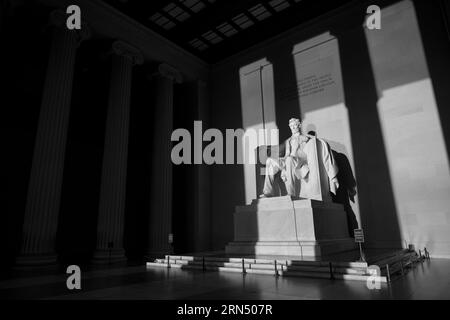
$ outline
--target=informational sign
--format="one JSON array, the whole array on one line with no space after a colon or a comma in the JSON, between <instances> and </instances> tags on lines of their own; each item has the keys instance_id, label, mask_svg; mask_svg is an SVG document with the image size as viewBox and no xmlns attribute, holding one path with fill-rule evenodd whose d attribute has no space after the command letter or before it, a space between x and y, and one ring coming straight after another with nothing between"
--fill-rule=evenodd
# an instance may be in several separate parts
<instances>
[{"instance_id":1,"label":"informational sign","mask_svg":"<svg viewBox=\"0 0 450 320\"><path fill-rule=\"evenodd\" d=\"M357 243L364 243L364 236L363 229L354 229L354 235L356 244Z\"/></svg>"},{"instance_id":2,"label":"informational sign","mask_svg":"<svg viewBox=\"0 0 450 320\"><path fill-rule=\"evenodd\" d=\"M173 235L171 232L168 236L168 243L171 244L173 243Z\"/></svg>"}]
</instances>

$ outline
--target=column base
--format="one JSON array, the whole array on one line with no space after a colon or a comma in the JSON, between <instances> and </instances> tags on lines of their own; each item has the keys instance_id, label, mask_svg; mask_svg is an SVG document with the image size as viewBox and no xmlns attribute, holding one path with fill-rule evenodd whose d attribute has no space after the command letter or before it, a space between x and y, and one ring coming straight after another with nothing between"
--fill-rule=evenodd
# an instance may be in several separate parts
<instances>
[{"instance_id":1,"label":"column base","mask_svg":"<svg viewBox=\"0 0 450 320\"><path fill-rule=\"evenodd\" d=\"M49 253L45 254L27 254L19 255L16 259L16 266L40 266L53 265L57 264L57 255L54 253Z\"/></svg>"},{"instance_id":2,"label":"column base","mask_svg":"<svg viewBox=\"0 0 450 320\"><path fill-rule=\"evenodd\" d=\"M94 253L93 257L91 262L94 264L99 264L118 263L127 261L125 254L125 250L123 249L97 249Z\"/></svg>"}]
</instances>

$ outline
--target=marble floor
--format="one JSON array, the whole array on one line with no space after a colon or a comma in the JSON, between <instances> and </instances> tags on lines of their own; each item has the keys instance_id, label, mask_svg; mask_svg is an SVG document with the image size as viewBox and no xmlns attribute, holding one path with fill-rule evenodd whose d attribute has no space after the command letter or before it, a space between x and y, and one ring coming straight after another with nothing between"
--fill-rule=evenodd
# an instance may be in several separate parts
<instances>
[{"instance_id":1,"label":"marble floor","mask_svg":"<svg viewBox=\"0 0 450 320\"><path fill-rule=\"evenodd\" d=\"M68 290L66 286L67 274L62 270L23 271L15 274L12 278L0 280L0 300L17 299L80 299L85 300L98 299L151 300L164 299L203 300L242 299L249 300L268 299L279 300L306 299L310 300L325 299L450 299L450 260L440 259L431 259L420 264L401 278L396 280L389 285L383 283L380 290L368 290L365 282L303 278L279 277L251 274L206 272L175 269L147 269L144 265L108 266L99 268L81 267L81 290Z\"/></svg>"}]
</instances>

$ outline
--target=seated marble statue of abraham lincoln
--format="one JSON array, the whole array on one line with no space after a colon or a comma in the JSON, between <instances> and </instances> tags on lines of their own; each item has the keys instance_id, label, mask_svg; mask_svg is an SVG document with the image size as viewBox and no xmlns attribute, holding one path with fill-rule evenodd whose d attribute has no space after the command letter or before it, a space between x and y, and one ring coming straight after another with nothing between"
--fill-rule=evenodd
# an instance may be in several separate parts
<instances>
[{"instance_id":1,"label":"seated marble statue of abraham lincoln","mask_svg":"<svg viewBox=\"0 0 450 320\"><path fill-rule=\"evenodd\" d=\"M289 119L289 126L292 133L291 137L286 140L285 145L285 156L280 158L269 157L266 161L266 169L263 193L260 197L272 197L277 196L277 191L275 175L281 172L281 178L285 185L287 194L294 197L299 197L300 191L300 180L309 180L310 169L308 166L308 155L305 147L311 137L301 134L301 121L295 118ZM324 146L321 148L323 151L322 158L326 173L329 178L329 188L331 192L335 194L339 184L337 178L338 169L333 158L329 147L325 141L317 139Z\"/></svg>"}]
</instances>

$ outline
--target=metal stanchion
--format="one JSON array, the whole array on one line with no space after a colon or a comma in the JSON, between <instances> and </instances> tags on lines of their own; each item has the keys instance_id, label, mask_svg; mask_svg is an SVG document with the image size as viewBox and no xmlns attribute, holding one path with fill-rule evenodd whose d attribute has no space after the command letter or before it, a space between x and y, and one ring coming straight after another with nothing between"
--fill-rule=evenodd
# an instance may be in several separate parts
<instances>
[{"instance_id":1,"label":"metal stanchion","mask_svg":"<svg viewBox=\"0 0 450 320\"><path fill-rule=\"evenodd\" d=\"M245 269L244 258L242 258L242 273L245 274Z\"/></svg>"},{"instance_id":2,"label":"metal stanchion","mask_svg":"<svg viewBox=\"0 0 450 320\"><path fill-rule=\"evenodd\" d=\"M386 264L386 268L387 278L388 283L392 282L391 281L389 266L389 264Z\"/></svg>"},{"instance_id":3,"label":"metal stanchion","mask_svg":"<svg viewBox=\"0 0 450 320\"><path fill-rule=\"evenodd\" d=\"M278 276L277 264L277 260L274 260L274 264L275 276Z\"/></svg>"},{"instance_id":4,"label":"metal stanchion","mask_svg":"<svg viewBox=\"0 0 450 320\"><path fill-rule=\"evenodd\" d=\"M167 258L167 268L170 268L170 255L168 255Z\"/></svg>"},{"instance_id":5,"label":"metal stanchion","mask_svg":"<svg viewBox=\"0 0 450 320\"><path fill-rule=\"evenodd\" d=\"M424 251L426 259L429 260L430 260L430 258L428 250L427 251L426 247L424 247Z\"/></svg>"},{"instance_id":6,"label":"metal stanchion","mask_svg":"<svg viewBox=\"0 0 450 320\"><path fill-rule=\"evenodd\" d=\"M329 262L330 279L332 280L334 279L334 275L333 271L332 262Z\"/></svg>"}]
</instances>

